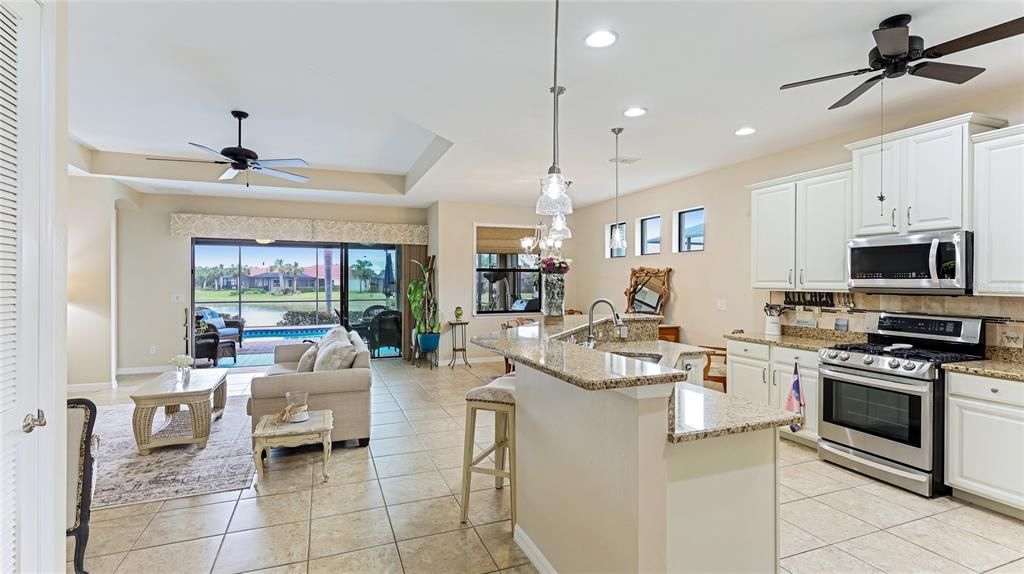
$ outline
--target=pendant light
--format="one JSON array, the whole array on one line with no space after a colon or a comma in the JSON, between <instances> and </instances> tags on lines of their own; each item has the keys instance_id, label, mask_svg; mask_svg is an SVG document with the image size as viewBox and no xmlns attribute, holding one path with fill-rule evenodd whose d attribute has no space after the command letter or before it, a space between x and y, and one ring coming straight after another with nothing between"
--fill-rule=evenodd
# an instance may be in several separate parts
<instances>
[{"instance_id":1,"label":"pendant light","mask_svg":"<svg viewBox=\"0 0 1024 574\"><path fill-rule=\"evenodd\" d=\"M553 85L550 90L553 96L553 145L552 163L542 181L541 188L541 194L536 203L536 213L540 215L563 216L563 226L565 215L572 213L573 208L571 199L568 194L569 183L562 174L559 164L559 97L565 92L565 88L558 85L558 36L560 0L555 0L554 53L554 62Z\"/></svg>"},{"instance_id":2,"label":"pendant light","mask_svg":"<svg viewBox=\"0 0 1024 574\"><path fill-rule=\"evenodd\" d=\"M620 163L619 148L619 136L624 130L620 126L611 130L615 137L615 154L614 158L615 170L615 217L610 244L611 249L616 250L625 250L627 246L625 238L622 231L622 226L619 225L619 167Z\"/></svg>"}]
</instances>

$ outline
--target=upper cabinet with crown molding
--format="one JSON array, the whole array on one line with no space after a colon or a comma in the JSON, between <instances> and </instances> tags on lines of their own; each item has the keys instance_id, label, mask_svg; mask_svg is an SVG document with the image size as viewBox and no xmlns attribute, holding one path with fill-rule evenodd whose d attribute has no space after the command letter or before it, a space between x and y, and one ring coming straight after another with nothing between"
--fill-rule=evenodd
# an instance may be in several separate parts
<instances>
[{"instance_id":1,"label":"upper cabinet with crown molding","mask_svg":"<svg viewBox=\"0 0 1024 574\"><path fill-rule=\"evenodd\" d=\"M846 145L852 152L852 223L854 236L908 233L947 229L971 229L973 200L971 192L972 145L970 136L1008 125L1005 120L974 113L969 113Z\"/></svg>"},{"instance_id":2,"label":"upper cabinet with crown molding","mask_svg":"<svg viewBox=\"0 0 1024 574\"><path fill-rule=\"evenodd\" d=\"M974 259L975 263L974 292L979 295L1024 295L1024 252L1021 248L1024 243L1024 144L1024 124L988 132L973 137L974 167L974 190L975 242Z\"/></svg>"},{"instance_id":3,"label":"upper cabinet with crown molding","mask_svg":"<svg viewBox=\"0 0 1024 574\"><path fill-rule=\"evenodd\" d=\"M847 242L849 238L850 164L836 166L748 186L751 194L751 275L753 288L810 291L847 291Z\"/></svg>"}]
</instances>

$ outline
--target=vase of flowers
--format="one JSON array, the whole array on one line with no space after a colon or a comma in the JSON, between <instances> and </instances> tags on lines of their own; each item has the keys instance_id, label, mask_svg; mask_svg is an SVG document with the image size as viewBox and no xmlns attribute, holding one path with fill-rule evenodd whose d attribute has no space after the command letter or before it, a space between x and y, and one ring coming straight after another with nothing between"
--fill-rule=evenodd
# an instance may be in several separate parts
<instances>
[{"instance_id":1,"label":"vase of flowers","mask_svg":"<svg viewBox=\"0 0 1024 574\"><path fill-rule=\"evenodd\" d=\"M541 260L539 265L541 274L542 304L541 309L544 316L551 317L560 317L564 315L565 299L565 276L570 270L571 260L558 257L548 257Z\"/></svg>"},{"instance_id":2,"label":"vase of flowers","mask_svg":"<svg viewBox=\"0 0 1024 574\"><path fill-rule=\"evenodd\" d=\"M192 357L186 354L180 354L172 358L168 363L177 368L177 379L184 385L188 385L190 381L190 377L191 369L194 364L194 361Z\"/></svg>"}]
</instances>

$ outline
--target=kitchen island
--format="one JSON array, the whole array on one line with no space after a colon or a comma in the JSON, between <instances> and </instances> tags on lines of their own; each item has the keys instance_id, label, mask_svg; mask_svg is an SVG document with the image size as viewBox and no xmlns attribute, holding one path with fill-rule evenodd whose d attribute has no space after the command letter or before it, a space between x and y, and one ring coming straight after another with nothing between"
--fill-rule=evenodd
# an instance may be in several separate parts
<instances>
[{"instance_id":1,"label":"kitchen island","mask_svg":"<svg viewBox=\"0 0 1024 574\"><path fill-rule=\"evenodd\" d=\"M797 422L801 417L687 383L687 366L704 363L702 348L662 341L617 341L607 319L595 331L598 340L594 350L574 343L586 339L586 319L569 316L561 321L530 324L472 339L474 343L516 361L517 520L513 537L540 572L769 572L778 568L777 520L778 510L777 427Z\"/></svg>"}]
</instances>

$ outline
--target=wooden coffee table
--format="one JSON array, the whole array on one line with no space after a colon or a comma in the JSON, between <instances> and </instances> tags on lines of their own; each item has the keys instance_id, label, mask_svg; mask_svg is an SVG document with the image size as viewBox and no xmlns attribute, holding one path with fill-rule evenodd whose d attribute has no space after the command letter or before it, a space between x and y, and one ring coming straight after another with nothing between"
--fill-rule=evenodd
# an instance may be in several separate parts
<instances>
[{"instance_id":1,"label":"wooden coffee table","mask_svg":"<svg viewBox=\"0 0 1024 574\"><path fill-rule=\"evenodd\" d=\"M329 410L309 411L309 420L297 423L276 423L274 415L263 415L253 432L253 456L259 480L263 478L263 452L273 447L294 447L309 444L323 444L323 481L326 482L329 478L327 467L332 448L331 435L333 428L333 412Z\"/></svg>"},{"instance_id":2,"label":"wooden coffee table","mask_svg":"<svg viewBox=\"0 0 1024 574\"><path fill-rule=\"evenodd\" d=\"M177 372L169 372L146 384L130 395L135 404L132 425L138 449L141 455L148 455L154 447L183 444L195 444L202 448L206 447L212 421L222 417L226 401L226 383L227 369L192 370L189 383L185 385L177 379ZM156 409L163 407L167 419L165 424L154 433L152 427ZM187 406L187 411L181 411L181 405ZM211 397L213 402L211 411Z\"/></svg>"}]
</instances>

